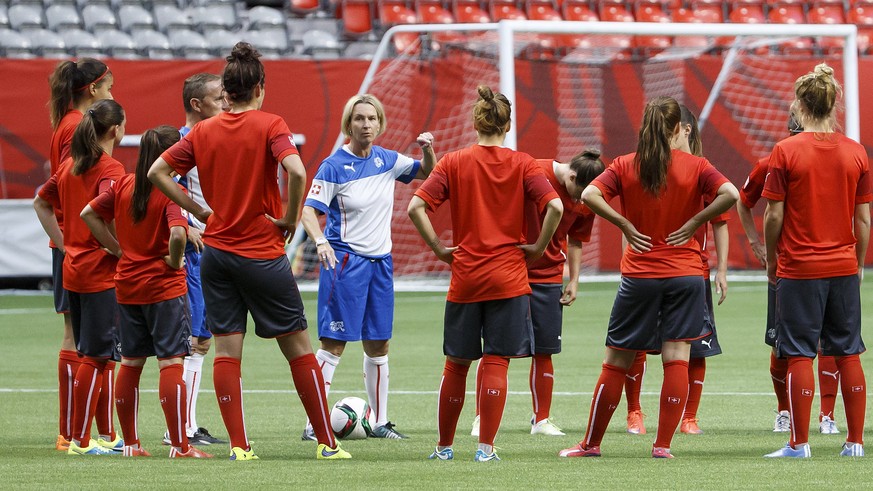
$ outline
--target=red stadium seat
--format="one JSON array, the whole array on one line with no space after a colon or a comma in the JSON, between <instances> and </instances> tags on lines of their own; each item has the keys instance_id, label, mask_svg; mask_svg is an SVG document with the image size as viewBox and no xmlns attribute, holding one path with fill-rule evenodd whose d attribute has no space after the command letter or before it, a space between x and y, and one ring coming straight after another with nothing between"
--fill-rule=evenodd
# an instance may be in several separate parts
<instances>
[{"instance_id":1,"label":"red stadium seat","mask_svg":"<svg viewBox=\"0 0 873 491\"><path fill-rule=\"evenodd\" d=\"M443 8L442 0L418 0L415 8L417 16L418 23L429 24L450 23L454 23L455 19L451 12Z\"/></svg>"},{"instance_id":2,"label":"red stadium seat","mask_svg":"<svg viewBox=\"0 0 873 491\"><path fill-rule=\"evenodd\" d=\"M734 7L730 13L729 18L732 23L738 23L753 24L766 23L766 18L763 10L762 5L748 4L739 4Z\"/></svg>"},{"instance_id":3,"label":"red stadium seat","mask_svg":"<svg viewBox=\"0 0 873 491\"><path fill-rule=\"evenodd\" d=\"M342 18L344 34L351 37L355 37L368 34L373 30L373 4L367 0L342 0Z\"/></svg>"},{"instance_id":4,"label":"red stadium seat","mask_svg":"<svg viewBox=\"0 0 873 491\"><path fill-rule=\"evenodd\" d=\"M514 0L489 0L490 14L493 21L505 20L527 20L526 14L519 8Z\"/></svg>"},{"instance_id":5,"label":"red stadium seat","mask_svg":"<svg viewBox=\"0 0 873 491\"><path fill-rule=\"evenodd\" d=\"M704 16L700 16L696 11L686 8L679 8L672 11L671 15L673 22L684 23L692 23L711 22ZM713 42L704 36L675 36L673 42L674 46L681 47L692 47L701 48L713 45Z\"/></svg>"},{"instance_id":6,"label":"red stadium seat","mask_svg":"<svg viewBox=\"0 0 873 491\"><path fill-rule=\"evenodd\" d=\"M810 8L808 15L809 22L816 24L842 24L846 23L846 17L842 5L821 5Z\"/></svg>"},{"instance_id":7,"label":"red stadium seat","mask_svg":"<svg viewBox=\"0 0 873 491\"><path fill-rule=\"evenodd\" d=\"M660 22L669 23L670 19L664 12L659 3L647 3L643 4L637 4L636 9L636 20L639 22ZM671 45L671 40L669 36L657 35L659 36L636 36L634 39L635 46L640 49L650 52L663 50Z\"/></svg>"},{"instance_id":8,"label":"red stadium seat","mask_svg":"<svg viewBox=\"0 0 873 491\"><path fill-rule=\"evenodd\" d=\"M562 15L565 21L599 22L598 16L590 7L590 3L585 0L564 0L562 7ZM567 35L559 37L559 42L561 46L572 48L588 46L588 40L589 36L581 35Z\"/></svg>"},{"instance_id":9,"label":"red stadium seat","mask_svg":"<svg viewBox=\"0 0 873 491\"><path fill-rule=\"evenodd\" d=\"M869 4L860 4L853 7L849 10L847 18L848 22L859 26L873 26L873 3Z\"/></svg>"},{"instance_id":10,"label":"red stadium seat","mask_svg":"<svg viewBox=\"0 0 873 491\"><path fill-rule=\"evenodd\" d=\"M400 24L413 24L417 23L417 18L415 12L410 9L404 0L380 0L378 7L379 18L382 26L386 28ZM419 33L399 33L394 35L392 40L395 49L398 53L409 52L415 47L416 49L419 42Z\"/></svg>"},{"instance_id":11,"label":"red stadium seat","mask_svg":"<svg viewBox=\"0 0 873 491\"><path fill-rule=\"evenodd\" d=\"M695 12L695 16L700 19L701 22L710 23L724 23L724 10L721 3L713 4L698 3L692 6L692 10Z\"/></svg>"},{"instance_id":12,"label":"red stadium seat","mask_svg":"<svg viewBox=\"0 0 873 491\"><path fill-rule=\"evenodd\" d=\"M320 8L319 0L290 0L290 9L294 14L299 15L305 15L316 11Z\"/></svg>"},{"instance_id":13,"label":"red stadium seat","mask_svg":"<svg viewBox=\"0 0 873 491\"><path fill-rule=\"evenodd\" d=\"M563 19L560 14L556 9L556 5L550 0L528 0L526 3L526 14L528 19L533 20L546 20L559 21Z\"/></svg>"},{"instance_id":14,"label":"red stadium seat","mask_svg":"<svg viewBox=\"0 0 873 491\"><path fill-rule=\"evenodd\" d=\"M803 5L789 4L784 4L770 9L768 17L771 23L782 24L797 24L806 23L806 19L802 9ZM813 50L812 41L808 38L803 37L780 44L779 49L785 53L804 54L812 54Z\"/></svg>"},{"instance_id":15,"label":"red stadium seat","mask_svg":"<svg viewBox=\"0 0 873 491\"><path fill-rule=\"evenodd\" d=\"M873 27L859 26L857 38L859 53L869 55L873 54Z\"/></svg>"},{"instance_id":16,"label":"red stadium seat","mask_svg":"<svg viewBox=\"0 0 873 491\"><path fill-rule=\"evenodd\" d=\"M478 0L453 0L453 13L458 23L487 23L492 21L488 13L482 9Z\"/></svg>"}]
</instances>

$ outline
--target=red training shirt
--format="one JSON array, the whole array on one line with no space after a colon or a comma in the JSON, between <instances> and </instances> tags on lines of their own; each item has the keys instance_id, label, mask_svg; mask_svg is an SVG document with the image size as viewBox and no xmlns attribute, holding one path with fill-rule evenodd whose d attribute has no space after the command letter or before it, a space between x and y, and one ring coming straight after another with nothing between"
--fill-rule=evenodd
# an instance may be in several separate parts
<instances>
[{"instance_id":1,"label":"red training shirt","mask_svg":"<svg viewBox=\"0 0 873 491\"><path fill-rule=\"evenodd\" d=\"M115 277L116 294L118 303L140 305L157 303L187 294L186 272L184 268L177 270L170 268L163 259L169 252L170 229L176 225L188 229L187 217L178 206L159 190L153 189L149 197L146 214L140 222L135 223L130 213L136 179L134 174L127 174L90 202L92 209L107 223L114 219L118 240L123 254L118 262Z\"/></svg>"},{"instance_id":2,"label":"red training shirt","mask_svg":"<svg viewBox=\"0 0 873 491\"><path fill-rule=\"evenodd\" d=\"M103 250L101 246L79 215L86 205L101 192L110 187L111 183L125 175L125 170L121 163L104 153L95 165L84 174L76 176L71 174L74 159L68 158L62 163L57 173L52 176L40 190L38 194L41 198L49 202L56 209L61 209L69 217L63 229L64 245L66 252L63 265L63 288L78 293L94 293L114 288L113 278L116 268L117 258Z\"/></svg>"},{"instance_id":3,"label":"red training shirt","mask_svg":"<svg viewBox=\"0 0 873 491\"><path fill-rule=\"evenodd\" d=\"M560 222L542 257L527 266L529 283L562 283L564 266L566 260L567 242L568 237L581 242L589 242L594 221L595 214L580 202L573 200L563 184L558 181L554 171L556 162L550 159L537 159L537 163L543 171L549 182L562 201L564 211ZM535 242L539 236L542 228L542 222L545 215L537 204L531 201L525 201L526 238L529 243Z\"/></svg>"},{"instance_id":4,"label":"red training shirt","mask_svg":"<svg viewBox=\"0 0 873 491\"><path fill-rule=\"evenodd\" d=\"M805 132L778 142L770 157L770 167L762 196L770 200L784 202L783 227L777 243L777 277L794 279L810 279L846 276L857 273L858 267L855 247L854 222L855 206L873 201L873 183L870 176L868 159L864 147L843 135L834 133L823 139L813 132Z\"/></svg>"},{"instance_id":5,"label":"red training shirt","mask_svg":"<svg viewBox=\"0 0 873 491\"><path fill-rule=\"evenodd\" d=\"M78 124L83 118L83 114L77 110L72 109L63 116L54 132L52 134L50 146L50 169L51 175L56 174L62 162L70 156L71 141L76 128ZM54 212L61 230L63 230L63 214L59 208L55 208ZM49 240L49 246L55 248L56 246Z\"/></svg>"},{"instance_id":6,"label":"red training shirt","mask_svg":"<svg viewBox=\"0 0 873 491\"><path fill-rule=\"evenodd\" d=\"M533 201L541 211L550 200L558 197L534 159L528 155L504 147L475 145L444 155L415 194L423 200L433 212L446 200L450 201L454 243L458 246L451 267L452 273L447 300L456 303L470 303L511 298L531 293L528 281L525 255L516 245L525 243L524 225L524 212L525 200Z\"/></svg>"},{"instance_id":7,"label":"red training shirt","mask_svg":"<svg viewBox=\"0 0 873 491\"><path fill-rule=\"evenodd\" d=\"M769 168L770 156L760 159L752 170L739 193L740 199L744 206L751 209L755 206L761 197L764 187L766 178Z\"/></svg>"},{"instance_id":8,"label":"red training shirt","mask_svg":"<svg viewBox=\"0 0 873 491\"><path fill-rule=\"evenodd\" d=\"M183 176L196 165L204 198L213 211L202 240L211 247L252 259L274 259L284 254L284 232L265 217L265 213L280 219L284 213L279 191L277 174L279 161L298 152L290 131L281 117L258 110L251 110L238 113L222 113L199 123L179 142L162 154L162 158Z\"/></svg>"},{"instance_id":9,"label":"red training shirt","mask_svg":"<svg viewBox=\"0 0 873 491\"><path fill-rule=\"evenodd\" d=\"M678 229L701 210L704 197L712 199L722 185L728 181L708 160L674 149L667 170L666 186L657 197L644 190L634 167L634 153L616 158L606 171L592 182L602 193L607 202L616 196L620 197L623 215L642 233L651 237L652 250L639 254L628 245L619 267L623 276L643 278L665 278L685 276L699 276L703 274L700 243L694 238L679 247L666 244L667 236Z\"/></svg>"}]
</instances>

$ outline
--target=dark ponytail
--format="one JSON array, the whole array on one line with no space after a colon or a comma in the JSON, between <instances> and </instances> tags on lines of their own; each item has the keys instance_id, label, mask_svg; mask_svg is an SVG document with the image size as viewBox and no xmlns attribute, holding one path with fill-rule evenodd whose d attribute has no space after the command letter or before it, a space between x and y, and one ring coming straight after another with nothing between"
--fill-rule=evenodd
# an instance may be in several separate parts
<instances>
[{"instance_id":1,"label":"dark ponytail","mask_svg":"<svg viewBox=\"0 0 873 491\"><path fill-rule=\"evenodd\" d=\"M147 175L149 169L162 153L181 139L178 129L168 125L163 125L146 131L142 136L140 142L140 149L135 174L135 182L133 195L129 209L129 213L133 219L134 223L140 222L146 215L148 203L152 189L152 184Z\"/></svg>"},{"instance_id":2,"label":"dark ponytail","mask_svg":"<svg viewBox=\"0 0 873 491\"><path fill-rule=\"evenodd\" d=\"M634 159L634 165L643 188L652 195L658 196L666 184L667 167L671 160L671 147L670 143L676 127L681 122L681 113L678 102L674 99L669 97L658 97L649 102L645 107L642 124L640 129L637 150Z\"/></svg>"},{"instance_id":3,"label":"dark ponytail","mask_svg":"<svg viewBox=\"0 0 873 491\"><path fill-rule=\"evenodd\" d=\"M699 130L697 117L683 104L680 104L681 118L681 125L690 125L691 129L688 139L690 153L701 158L703 155L702 142Z\"/></svg>"},{"instance_id":4,"label":"dark ponytail","mask_svg":"<svg viewBox=\"0 0 873 491\"><path fill-rule=\"evenodd\" d=\"M261 55L251 44L244 42L238 42L233 48L231 54L226 57L227 64L223 72L222 81L225 92L229 100L233 102L246 102L252 99L255 87L265 83L265 73L263 65L259 59Z\"/></svg>"},{"instance_id":5,"label":"dark ponytail","mask_svg":"<svg viewBox=\"0 0 873 491\"><path fill-rule=\"evenodd\" d=\"M106 99L95 102L85 113L82 120L78 125L73 135L71 143L71 154L73 161L72 175L82 175L92 168L102 156L104 150L98 142L113 126L122 124L125 118L122 106L113 100Z\"/></svg>"},{"instance_id":6,"label":"dark ponytail","mask_svg":"<svg viewBox=\"0 0 873 491\"><path fill-rule=\"evenodd\" d=\"M91 58L83 58L77 62L67 61L61 61L49 77L49 82L51 94L49 102L50 118L53 129L57 129L62 118L87 92L88 87L93 83L98 83L110 73L106 64L99 60Z\"/></svg>"}]
</instances>

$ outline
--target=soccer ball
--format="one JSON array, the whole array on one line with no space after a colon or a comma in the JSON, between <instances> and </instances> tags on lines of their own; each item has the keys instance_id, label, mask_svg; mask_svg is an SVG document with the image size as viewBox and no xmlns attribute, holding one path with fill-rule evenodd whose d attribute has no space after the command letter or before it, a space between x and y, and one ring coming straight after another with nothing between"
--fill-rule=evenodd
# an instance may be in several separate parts
<instances>
[{"instance_id":1,"label":"soccer ball","mask_svg":"<svg viewBox=\"0 0 873 491\"><path fill-rule=\"evenodd\" d=\"M371 409L366 401L358 397L347 397L337 402L333 407L330 414L331 426L333 431L337 438L342 439L364 439L371 435Z\"/></svg>"}]
</instances>

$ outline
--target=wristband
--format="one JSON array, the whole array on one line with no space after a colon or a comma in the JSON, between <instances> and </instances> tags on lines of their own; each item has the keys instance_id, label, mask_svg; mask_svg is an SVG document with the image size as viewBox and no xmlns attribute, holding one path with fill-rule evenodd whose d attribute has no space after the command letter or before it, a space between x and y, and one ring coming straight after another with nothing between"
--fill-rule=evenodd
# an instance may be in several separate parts
<instances>
[{"instance_id":1,"label":"wristband","mask_svg":"<svg viewBox=\"0 0 873 491\"><path fill-rule=\"evenodd\" d=\"M328 240L326 239L327 238L323 236L315 240L316 247L317 246L323 245L328 243Z\"/></svg>"}]
</instances>

